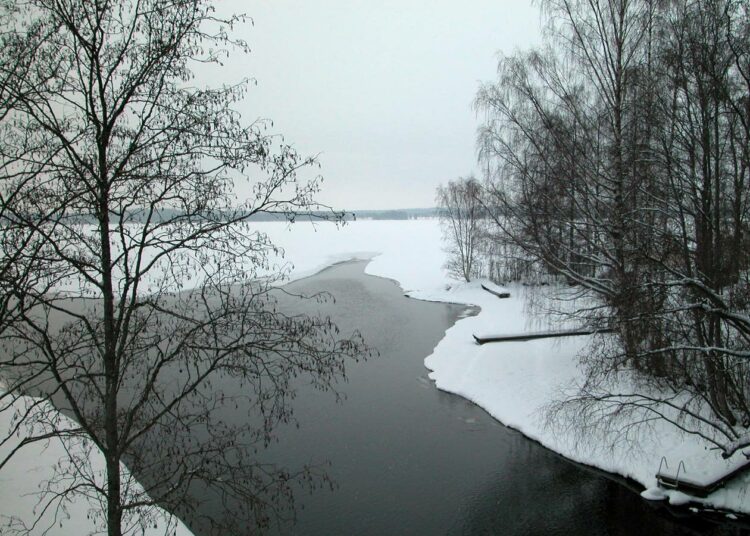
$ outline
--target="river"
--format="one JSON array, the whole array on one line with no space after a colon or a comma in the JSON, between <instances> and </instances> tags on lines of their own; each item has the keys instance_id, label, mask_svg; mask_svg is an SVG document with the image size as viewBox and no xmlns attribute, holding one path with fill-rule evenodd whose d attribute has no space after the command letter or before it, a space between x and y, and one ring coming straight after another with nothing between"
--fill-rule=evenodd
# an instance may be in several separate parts
<instances>
[{"instance_id":1,"label":"river","mask_svg":"<svg viewBox=\"0 0 750 536\"><path fill-rule=\"evenodd\" d=\"M264 459L292 467L307 463L330 463L326 470L337 486L310 493L301 490L296 496L297 522L271 527L271 534L338 535L445 534L558 535L739 534L741 528L726 524L713 524L682 509L683 518L674 517L659 504L647 502L637 494L637 485L570 462L494 420L479 407L459 397L437 390L428 378L423 362L451 325L472 310L462 306L407 299L395 282L363 274L366 262L348 262L331 267L314 276L288 284L287 289L295 293L330 292L337 302L322 305L283 298L281 307L296 311L322 310L332 316L344 333L358 328L368 343L379 350L380 356L347 367L347 382L338 386L345 399L339 402L329 393L301 388L293 405L300 427L288 426L278 429L278 441L261 454ZM190 527L199 536L205 532L198 523Z\"/></svg>"}]
</instances>

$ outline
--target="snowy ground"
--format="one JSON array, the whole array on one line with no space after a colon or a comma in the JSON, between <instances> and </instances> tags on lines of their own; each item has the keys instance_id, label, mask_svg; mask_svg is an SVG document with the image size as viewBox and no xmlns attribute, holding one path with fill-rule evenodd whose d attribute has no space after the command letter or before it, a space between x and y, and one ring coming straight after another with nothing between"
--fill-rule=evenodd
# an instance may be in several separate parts
<instances>
[{"instance_id":1,"label":"snowy ground","mask_svg":"<svg viewBox=\"0 0 750 536\"><path fill-rule=\"evenodd\" d=\"M285 249L285 259L278 261L289 266L291 280L307 276L333 263L355 258L372 260L367 267L367 273L396 280L407 294L415 298L479 305L481 314L458 321L425 361L438 388L460 395L475 402L499 420L569 458L632 478L649 490L646 495L655 495L655 475L663 456L673 470L683 461L687 477L698 480L704 475L723 471L735 461L723 462L719 456L693 438L687 439L671 428L658 429L655 435L644 434L639 445L621 445L610 450L591 441L581 442L573 435L551 430L544 425L543 409L559 395L559 391L578 379L577 356L585 343L585 337L478 345L473 342L472 334L514 333L539 329L539 323L527 310L523 286L510 287L511 299L501 299L481 289L481 282L461 283L450 279L442 267L445 261L439 225L434 219L413 221L357 221L338 228L329 223L307 224L258 223L256 227L268 233L273 242ZM47 448L28 453L10 471L0 471L0 514L30 515L37 485L63 454L60 446L52 443ZM750 513L750 475L745 475L703 501L714 507ZM71 506L61 528L55 527L49 534L86 534L94 530L85 517L91 505L81 503ZM669 500L674 503L684 502L687 497L670 491ZM178 535L190 534L184 526L178 526ZM6 417L0 415L0 428L7 426ZM93 464L102 464L98 457Z\"/></svg>"},{"instance_id":2,"label":"snowy ground","mask_svg":"<svg viewBox=\"0 0 750 536\"><path fill-rule=\"evenodd\" d=\"M630 436L638 439L619 443L610 448L609 438L582 438L576 433L561 433L560 429L546 426L544 409L580 380L577 357L584 348L588 337L576 337L475 345L471 339L472 334L503 333L521 333L535 328L525 309L524 287L512 286L510 299L501 300L483 290L475 282L457 286L447 291L421 292L419 296L478 305L483 309L479 316L462 320L455 325L425 362L438 388L461 395L475 402L503 423L518 430L568 458L634 479L645 487L644 497L655 499L666 498L673 504L682 504L691 499L680 492L656 490L656 475L663 457L666 463L661 472L674 475L682 461L681 478L702 482L729 471L746 460L739 454L725 462L709 444L692 436L688 437L663 422L654 423L637 431L631 429ZM707 506L750 513L750 475L746 474L701 501Z\"/></svg>"},{"instance_id":3,"label":"snowy ground","mask_svg":"<svg viewBox=\"0 0 750 536\"><path fill-rule=\"evenodd\" d=\"M40 485L53 477L56 464L64 466L69 458L65 447L58 437L45 441L37 442L24 447L0 473L0 535L14 534L19 531L30 536L43 535L84 535L106 534L97 518L101 519L102 506L93 499L88 499L80 495L63 502L54 502L52 507L47 507L49 495L40 495ZM125 533L141 536L191 536L190 531L177 519L155 510L145 530L138 526L125 526ZM72 448L79 455L85 455L90 461L89 474L99 485L103 485L105 461L99 450L88 445L79 445ZM12 436L12 440L0 446L0 459L4 459L23 439L24 435ZM10 428L13 410L0 411L0 429L3 433ZM129 477L127 470L123 468L123 487L132 486L134 493L140 494L143 490L135 480ZM30 398L19 398L13 404L20 411L24 410ZM66 416L60 415L63 421L67 420Z\"/></svg>"}]
</instances>

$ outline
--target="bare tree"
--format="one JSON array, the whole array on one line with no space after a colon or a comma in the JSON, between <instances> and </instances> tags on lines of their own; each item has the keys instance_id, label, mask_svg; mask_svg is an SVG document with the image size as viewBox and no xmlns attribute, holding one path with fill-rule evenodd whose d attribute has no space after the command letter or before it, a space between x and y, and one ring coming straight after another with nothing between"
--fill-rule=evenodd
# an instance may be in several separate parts
<instances>
[{"instance_id":1,"label":"bare tree","mask_svg":"<svg viewBox=\"0 0 750 536\"><path fill-rule=\"evenodd\" d=\"M572 312L579 321L616 328L616 341L598 340L584 358L587 375L582 391L570 400L577 408L570 415L582 415L581 405L590 404L597 416L635 415L636 420L662 419L713 442L727 457L748 445L748 330L746 230L748 226L747 91L748 53L747 2L716 0L701 2L662 2L655 0L550 0L541 3L550 19L550 33L558 46L517 54L501 59L498 82L481 87L476 104L488 119L479 134L480 155L494 170L486 187L488 213L500 238L535 258L539 270L550 270L582 288L587 297L586 306Z\"/></svg>"},{"instance_id":2,"label":"bare tree","mask_svg":"<svg viewBox=\"0 0 750 536\"><path fill-rule=\"evenodd\" d=\"M271 290L280 273L273 268L274 245L247 220L259 212L278 212L292 219L316 209L317 178L303 183L296 174L314 163L267 133L264 121L245 124L232 106L244 95L247 83L217 88L195 87L191 68L197 61L218 64L229 50L247 51L247 44L228 33L243 17L218 18L207 0L126 0L117 2L78 0L34 0L0 4L6 46L0 53L3 98L1 182L4 312L14 312L4 326L0 374L9 389L0 396L4 408L11 408L19 395L30 395L5 440L23 426L32 433L20 446L52 437L64 438L72 453L50 482L43 509L56 508L75 493L100 502L103 510L94 513L112 536L146 525L158 504L188 520L198 507L193 493L197 487L234 507L233 518L207 520L222 534L252 532L279 514L291 492L290 481L315 477L309 468L295 472L257 462L256 450L272 440L275 425L292 419L289 402L298 376L322 389L330 389L343 374L346 359L366 356L366 348L356 333L343 339L328 319L283 314ZM81 442L101 451L107 464L104 475L93 474ZM247 180L253 193L238 205L233 184ZM26 63L13 62L19 50L33 51ZM74 419L75 425L50 408L49 401ZM226 419L227 413L240 411L244 418ZM139 477L144 489L135 486L131 475ZM8 293L14 280L24 283Z\"/></svg>"},{"instance_id":3,"label":"bare tree","mask_svg":"<svg viewBox=\"0 0 750 536\"><path fill-rule=\"evenodd\" d=\"M479 274L480 264L479 256L481 249L481 230L482 205L479 198L481 191L480 184L472 176L451 181L445 186L440 186L437 190L437 203L439 208L444 234L448 244L448 258L446 267L452 275L463 278L467 282Z\"/></svg>"}]
</instances>

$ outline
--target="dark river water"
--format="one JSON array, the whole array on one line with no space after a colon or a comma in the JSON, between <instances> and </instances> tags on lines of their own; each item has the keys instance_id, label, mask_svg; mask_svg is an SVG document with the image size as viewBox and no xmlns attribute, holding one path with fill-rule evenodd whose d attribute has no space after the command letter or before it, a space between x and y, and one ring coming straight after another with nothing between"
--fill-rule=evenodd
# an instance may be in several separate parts
<instances>
[{"instance_id":1,"label":"dark river water","mask_svg":"<svg viewBox=\"0 0 750 536\"><path fill-rule=\"evenodd\" d=\"M471 311L461 306L424 302L407 298L393 281L364 275L364 261L334 265L313 277L288 284L288 290L303 293L326 291L335 296L336 303L323 306L345 333L358 328L368 343L378 349L380 356L348 367L348 382L339 386L346 399L338 402L330 393L301 389L295 401L295 414L301 427L290 426L279 429L279 441L263 453L264 458L293 467L306 463L330 463L326 471L338 486L297 494L297 523L272 527L271 534L330 535L435 535L445 534L480 535L553 535L742 534L740 526L714 524L695 516L675 517L662 507L641 499L634 484L615 481L593 470L573 464L497 422L477 406L461 398L436 389L428 379L423 362L454 322ZM201 526L191 527L200 536Z\"/></svg>"}]
</instances>

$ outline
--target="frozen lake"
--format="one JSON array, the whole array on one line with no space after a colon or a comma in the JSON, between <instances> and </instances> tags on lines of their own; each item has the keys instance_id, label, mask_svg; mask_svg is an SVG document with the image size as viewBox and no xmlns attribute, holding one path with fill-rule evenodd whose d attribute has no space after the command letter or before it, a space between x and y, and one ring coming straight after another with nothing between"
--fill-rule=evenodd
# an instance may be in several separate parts
<instances>
[{"instance_id":1,"label":"frozen lake","mask_svg":"<svg viewBox=\"0 0 750 536\"><path fill-rule=\"evenodd\" d=\"M336 265L314 276L291 283L287 288L298 293L331 292L337 303L324 305L324 312L332 316L344 333L358 328L369 343L380 351L380 357L348 367L348 382L339 389L347 398L338 404L330 393L301 389L294 403L300 429L290 426L279 430L279 441L264 452L261 458L294 468L306 463L331 463L326 472L338 485L333 491L325 488L311 494L301 490L297 495L297 522L272 529L275 534L331 535L336 534L501 534L506 535L553 534L737 534L738 528L727 525L713 525L695 518L675 519L659 505L644 500L624 482L617 482L589 469L573 464L494 420L479 407L459 397L437 390L428 378L423 362L456 319L469 312L465 307L407 299L393 281L364 275L365 261ZM231 516L231 508L223 513L219 505L206 500L202 513ZM205 525L187 520L196 536L210 534ZM284 306L300 311L300 301L291 301ZM320 305L305 303L304 308L317 309Z\"/></svg>"}]
</instances>

